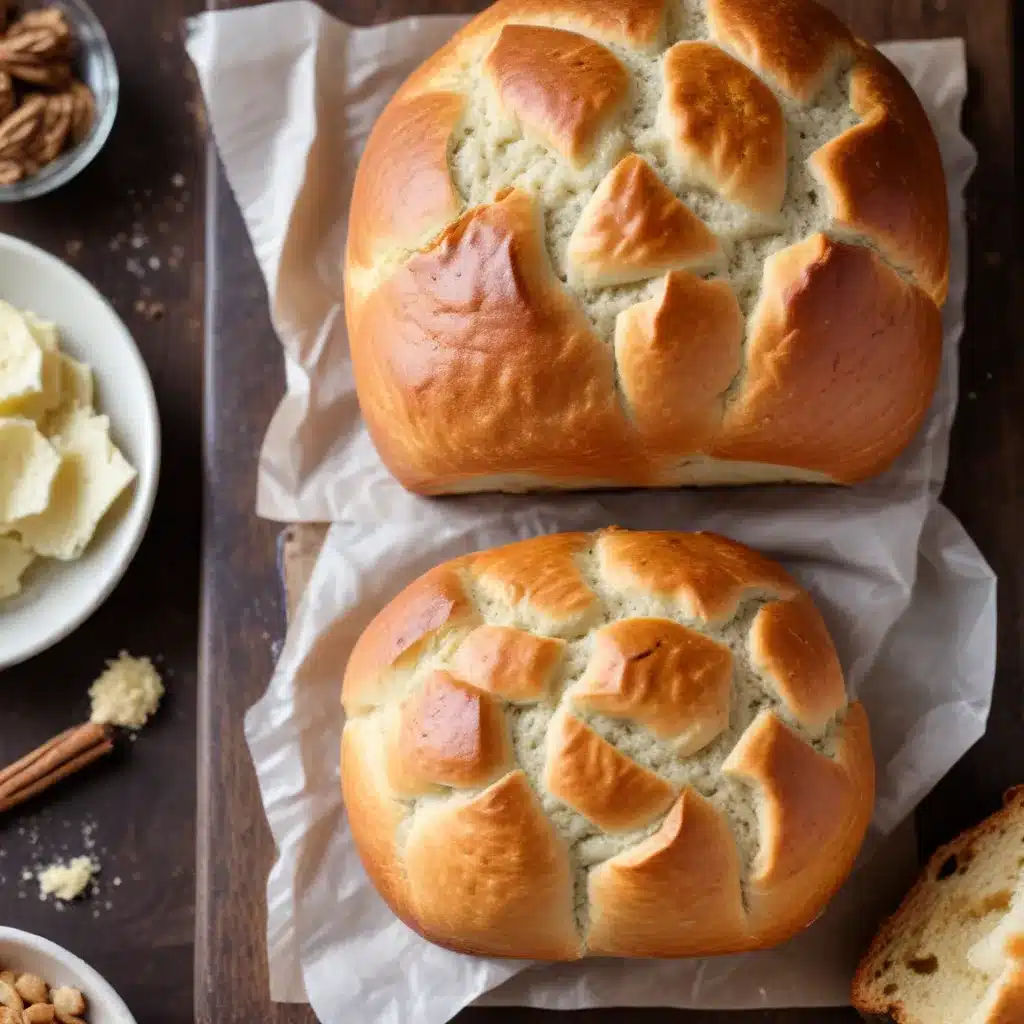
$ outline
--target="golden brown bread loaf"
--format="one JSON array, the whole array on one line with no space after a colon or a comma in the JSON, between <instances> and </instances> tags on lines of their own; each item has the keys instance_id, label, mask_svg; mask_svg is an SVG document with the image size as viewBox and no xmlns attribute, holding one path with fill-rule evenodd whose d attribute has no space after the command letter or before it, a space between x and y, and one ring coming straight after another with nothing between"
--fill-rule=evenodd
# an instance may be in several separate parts
<instances>
[{"instance_id":1,"label":"golden brown bread loaf","mask_svg":"<svg viewBox=\"0 0 1024 1024\"><path fill-rule=\"evenodd\" d=\"M853 482L883 470L915 434L932 397L941 350L940 313L948 279L948 228L944 177L937 145L920 103L896 68L811 0L498 0L413 75L380 116L361 159L352 199L345 273L349 339L362 413L384 462L405 486L424 493L803 480Z\"/></svg>"},{"instance_id":2,"label":"golden brown bread loaf","mask_svg":"<svg viewBox=\"0 0 1024 1024\"><path fill-rule=\"evenodd\" d=\"M832 642L808 595L775 563L715 534L607 532L540 537L444 563L405 588L370 624L353 650L344 677L341 775L350 826L369 876L396 914L425 937L450 949L483 955L560 960L592 955L682 957L764 948L783 941L815 918L850 871L873 809L874 770L867 721L861 705L849 702Z\"/></svg>"}]
</instances>

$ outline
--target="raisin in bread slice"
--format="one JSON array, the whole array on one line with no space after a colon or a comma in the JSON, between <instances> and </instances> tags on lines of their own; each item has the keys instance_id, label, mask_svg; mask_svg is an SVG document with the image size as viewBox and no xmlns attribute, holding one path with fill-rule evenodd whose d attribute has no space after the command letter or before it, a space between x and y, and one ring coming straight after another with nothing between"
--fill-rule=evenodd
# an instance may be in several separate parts
<instances>
[{"instance_id":1,"label":"raisin in bread slice","mask_svg":"<svg viewBox=\"0 0 1024 1024\"><path fill-rule=\"evenodd\" d=\"M898 911L885 923L858 969L853 986L853 1003L858 1010L903 1024L1024 1024L1024 786L1008 792L1003 809L938 851Z\"/></svg>"}]
</instances>

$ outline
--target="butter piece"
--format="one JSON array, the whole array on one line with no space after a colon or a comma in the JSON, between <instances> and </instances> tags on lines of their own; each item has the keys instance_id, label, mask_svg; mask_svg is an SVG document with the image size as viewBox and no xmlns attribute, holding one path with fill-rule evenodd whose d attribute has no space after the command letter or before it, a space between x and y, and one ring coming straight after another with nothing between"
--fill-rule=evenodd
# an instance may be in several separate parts
<instances>
[{"instance_id":1,"label":"butter piece","mask_svg":"<svg viewBox=\"0 0 1024 1024\"><path fill-rule=\"evenodd\" d=\"M17 411L20 404L44 394L44 350L27 322L16 309L5 302L0 302L0 415L7 415Z\"/></svg>"},{"instance_id":2,"label":"butter piece","mask_svg":"<svg viewBox=\"0 0 1024 1024\"><path fill-rule=\"evenodd\" d=\"M19 593L21 589L21 578L24 572L34 559L34 555L13 538L0 536L0 599L12 597Z\"/></svg>"},{"instance_id":3,"label":"butter piece","mask_svg":"<svg viewBox=\"0 0 1024 1024\"><path fill-rule=\"evenodd\" d=\"M94 389L92 371L88 365L62 353L60 357L60 409L68 409L72 407L91 409L94 401Z\"/></svg>"},{"instance_id":4,"label":"butter piece","mask_svg":"<svg viewBox=\"0 0 1024 1024\"><path fill-rule=\"evenodd\" d=\"M39 514L19 520L15 527L25 546L38 554L65 560L74 559L82 553L103 516L137 474L110 440L108 418L86 409L74 408L61 418L58 430L50 439L61 458L60 466L53 481L49 505Z\"/></svg>"},{"instance_id":5,"label":"butter piece","mask_svg":"<svg viewBox=\"0 0 1024 1024\"><path fill-rule=\"evenodd\" d=\"M19 418L0 418L0 533L10 532L12 522L44 511L50 501L55 478L61 463L61 457L31 420Z\"/></svg>"},{"instance_id":6,"label":"butter piece","mask_svg":"<svg viewBox=\"0 0 1024 1024\"><path fill-rule=\"evenodd\" d=\"M21 400L17 406L18 414L31 418L39 423L47 412L57 407L61 400L62 383L61 358L59 347L59 334L55 324L44 320L27 311L21 314L32 335L42 351L42 387L40 393Z\"/></svg>"},{"instance_id":7,"label":"butter piece","mask_svg":"<svg viewBox=\"0 0 1024 1024\"><path fill-rule=\"evenodd\" d=\"M54 322L47 320L28 310L18 312L38 343L44 350L55 351L59 349L60 336L57 326Z\"/></svg>"}]
</instances>

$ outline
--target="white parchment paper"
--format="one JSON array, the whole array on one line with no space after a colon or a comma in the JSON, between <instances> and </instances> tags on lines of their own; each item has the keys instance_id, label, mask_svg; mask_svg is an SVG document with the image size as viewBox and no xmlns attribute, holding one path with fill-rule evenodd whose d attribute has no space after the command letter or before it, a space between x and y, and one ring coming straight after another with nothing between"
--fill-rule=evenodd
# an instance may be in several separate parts
<instances>
[{"instance_id":1,"label":"white parchment paper","mask_svg":"<svg viewBox=\"0 0 1024 1024\"><path fill-rule=\"evenodd\" d=\"M367 30L349 28L307 2L289 2L202 16L192 23L188 48L200 76L216 141L266 280L273 317L285 354L288 390L270 426L260 460L258 513L274 519L334 522L265 696L247 717L246 731L279 855L267 889L271 993L276 1000L309 1000L323 1022L441 1024L474 999L558 1008L651 1004L715 1008L846 1003L852 967L881 911L904 885L914 865L913 830L899 823L983 731L991 697L995 652L994 576L956 520L938 503L956 400L957 350L962 328L966 251L963 193L975 156L958 127L967 82L963 47L958 39L884 46L918 91L937 130L949 182L952 229L952 269L940 386L926 426L892 471L855 489L773 488L720 491L423 499L405 493L383 469L360 422L344 341L340 272L347 203L358 154L376 115L410 70L452 34L461 18L415 18ZM715 529L782 559L814 595L833 631L850 687L869 708L879 770L875 827L857 870L822 918L804 934L776 951L702 961L593 961L557 967L463 957L431 946L394 919L365 877L347 829L338 781L339 681L349 650L368 621L400 588L441 560L472 550L556 530L612 524L651 528Z\"/></svg>"}]
</instances>

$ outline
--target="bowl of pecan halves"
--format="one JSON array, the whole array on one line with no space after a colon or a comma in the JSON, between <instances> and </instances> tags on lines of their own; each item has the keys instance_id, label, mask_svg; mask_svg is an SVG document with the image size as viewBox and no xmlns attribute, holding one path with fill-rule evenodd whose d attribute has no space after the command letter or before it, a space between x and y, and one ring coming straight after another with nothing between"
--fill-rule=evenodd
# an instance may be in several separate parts
<instances>
[{"instance_id":1,"label":"bowl of pecan halves","mask_svg":"<svg viewBox=\"0 0 1024 1024\"><path fill-rule=\"evenodd\" d=\"M114 54L101 23L83 0L52 0L48 2L0 0L0 203L37 197L60 186L80 172L104 145L112 127L118 103L118 76Z\"/></svg>"}]
</instances>

